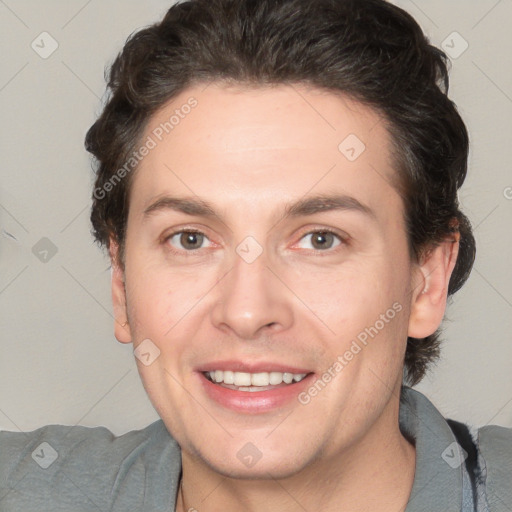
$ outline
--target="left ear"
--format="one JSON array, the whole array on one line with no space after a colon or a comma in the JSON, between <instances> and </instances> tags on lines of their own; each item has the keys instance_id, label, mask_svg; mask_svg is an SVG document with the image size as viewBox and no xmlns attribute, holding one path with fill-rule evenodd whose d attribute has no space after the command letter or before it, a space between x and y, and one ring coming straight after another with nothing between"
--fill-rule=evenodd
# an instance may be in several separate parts
<instances>
[{"instance_id":1,"label":"left ear","mask_svg":"<svg viewBox=\"0 0 512 512\"><path fill-rule=\"evenodd\" d=\"M122 343L131 343L132 339L131 332L128 320L124 272L119 256L119 247L116 241L110 237L109 246L109 250L111 261L112 274L111 281L111 288L114 318L114 334L118 341Z\"/></svg>"},{"instance_id":2,"label":"left ear","mask_svg":"<svg viewBox=\"0 0 512 512\"><path fill-rule=\"evenodd\" d=\"M424 338L434 333L440 325L444 317L447 301L449 281L456 263L459 249L460 233L453 233L453 238L448 239L433 247L426 255L416 269L418 279L413 280L419 283L412 291L411 312L409 320L408 336L415 338Z\"/></svg>"}]
</instances>

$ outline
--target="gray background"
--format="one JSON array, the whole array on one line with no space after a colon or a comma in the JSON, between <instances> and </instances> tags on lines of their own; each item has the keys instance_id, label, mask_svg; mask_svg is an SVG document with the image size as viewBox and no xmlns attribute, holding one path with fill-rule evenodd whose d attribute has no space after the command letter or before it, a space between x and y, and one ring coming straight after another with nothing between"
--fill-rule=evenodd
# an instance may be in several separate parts
<instances>
[{"instance_id":1,"label":"gray background","mask_svg":"<svg viewBox=\"0 0 512 512\"><path fill-rule=\"evenodd\" d=\"M114 58L127 36L136 29L159 19L171 4L164 1L0 0L0 29L2 62L0 73L1 134L0 227L0 429L30 430L49 423L103 425L117 434L143 427L158 418L140 383L130 345L120 345L114 338L110 299L110 273L108 260L93 243L88 220L92 175L89 157L83 148L84 134L99 112L104 91L103 67ZM436 45L444 44L453 56L451 94L468 126L472 142L469 177L459 197L476 230L478 256L472 276L448 308L442 361L418 388L427 394L445 415L478 425L495 423L512 427L512 273L510 269L512 258L512 172L509 155L512 138L512 71L511 0L401 1L395 3L412 13ZM40 33L47 31L58 44L56 51L45 59L39 55L51 50L52 40Z\"/></svg>"}]
</instances>

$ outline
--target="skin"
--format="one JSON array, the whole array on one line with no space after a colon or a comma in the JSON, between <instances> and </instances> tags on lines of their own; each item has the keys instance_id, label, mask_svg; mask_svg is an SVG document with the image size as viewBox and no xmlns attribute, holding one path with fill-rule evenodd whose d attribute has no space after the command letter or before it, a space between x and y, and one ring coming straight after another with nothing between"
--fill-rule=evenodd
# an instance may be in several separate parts
<instances>
[{"instance_id":1,"label":"skin","mask_svg":"<svg viewBox=\"0 0 512 512\"><path fill-rule=\"evenodd\" d=\"M143 138L193 96L199 103L139 164L131 188L124 265L119 264L115 239L110 246L113 268L112 290L118 340L136 346L149 337L161 353L149 367L137 360L140 376L151 401L182 450L183 477L176 510L229 511L365 510L404 511L414 479L415 449L401 434L398 423L399 396L407 336L422 338L436 331L444 314L449 279L457 257L458 238L438 245L419 263L412 262L408 252L402 199L391 184L395 176L390 155L390 137L378 113L348 98L303 86L264 88L228 87L219 83L191 87L168 103L151 119ZM260 414L243 414L226 408L209 399L198 382L197 365L221 359L276 362L309 369L319 378L347 349L360 332L374 324L396 302L402 309L306 406L294 399L280 409ZM354 198L374 213L343 209L291 217L283 215L286 205L316 195L337 193ZM166 196L207 200L217 214L212 217L191 215L164 207L144 216L147 207ZM337 147L350 134L356 134L367 148L355 161L349 161ZM264 250L250 265L236 253L237 244L251 235ZM236 454L248 441L255 445L263 456L251 469L241 463ZM205 233L204 241L188 251L172 233L190 229ZM311 233L329 230L341 235L326 244L314 245Z\"/></svg>"}]
</instances>

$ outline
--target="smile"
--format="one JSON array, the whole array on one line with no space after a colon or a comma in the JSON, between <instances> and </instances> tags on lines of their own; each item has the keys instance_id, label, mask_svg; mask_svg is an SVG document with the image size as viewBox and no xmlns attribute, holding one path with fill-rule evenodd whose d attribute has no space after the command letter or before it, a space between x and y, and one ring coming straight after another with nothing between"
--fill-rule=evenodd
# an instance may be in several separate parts
<instances>
[{"instance_id":1,"label":"smile","mask_svg":"<svg viewBox=\"0 0 512 512\"><path fill-rule=\"evenodd\" d=\"M302 371L298 373L273 371L262 371L261 365L255 372L248 372L228 370L217 370L203 369L196 374L200 379L201 386L206 396L214 403L223 409L227 409L238 413L255 415L256 414L278 412L284 407L298 405L297 396L310 385L314 377L314 373Z\"/></svg>"},{"instance_id":2,"label":"smile","mask_svg":"<svg viewBox=\"0 0 512 512\"><path fill-rule=\"evenodd\" d=\"M296 374L285 372L263 372L253 373L216 370L214 371L204 372L205 377L214 383L230 389L246 392L254 392L272 389L277 386L288 385L295 382L299 382L305 378L307 374L304 373Z\"/></svg>"}]
</instances>

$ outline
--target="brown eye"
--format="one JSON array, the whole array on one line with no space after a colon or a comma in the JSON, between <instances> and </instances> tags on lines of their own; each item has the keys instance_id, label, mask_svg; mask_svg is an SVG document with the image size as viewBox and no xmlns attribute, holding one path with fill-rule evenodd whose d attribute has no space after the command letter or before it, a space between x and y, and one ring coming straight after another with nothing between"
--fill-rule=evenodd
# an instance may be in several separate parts
<instances>
[{"instance_id":1,"label":"brown eye","mask_svg":"<svg viewBox=\"0 0 512 512\"><path fill-rule=\"evenodd\" d=\"M301 246L302 248L320 250L327 250L337 246L341 244L340 237L333 233L326 231L317 231L306 234L301 240ZM306 246L302 242L306 240Z\"/></svg>"},{"instance_id":2,"label":"brown eye","mask_svg":"<svg viewBox=\"0 0 512 512\"><path fill-rule=\"evenodd\" d=\"M175 247L179 249L183 249L189 251L200 249L207 238L204 234L198 232L190 231L182 231L176 233L169 237L169 243Z\"/></svg>"}]
</instances>

